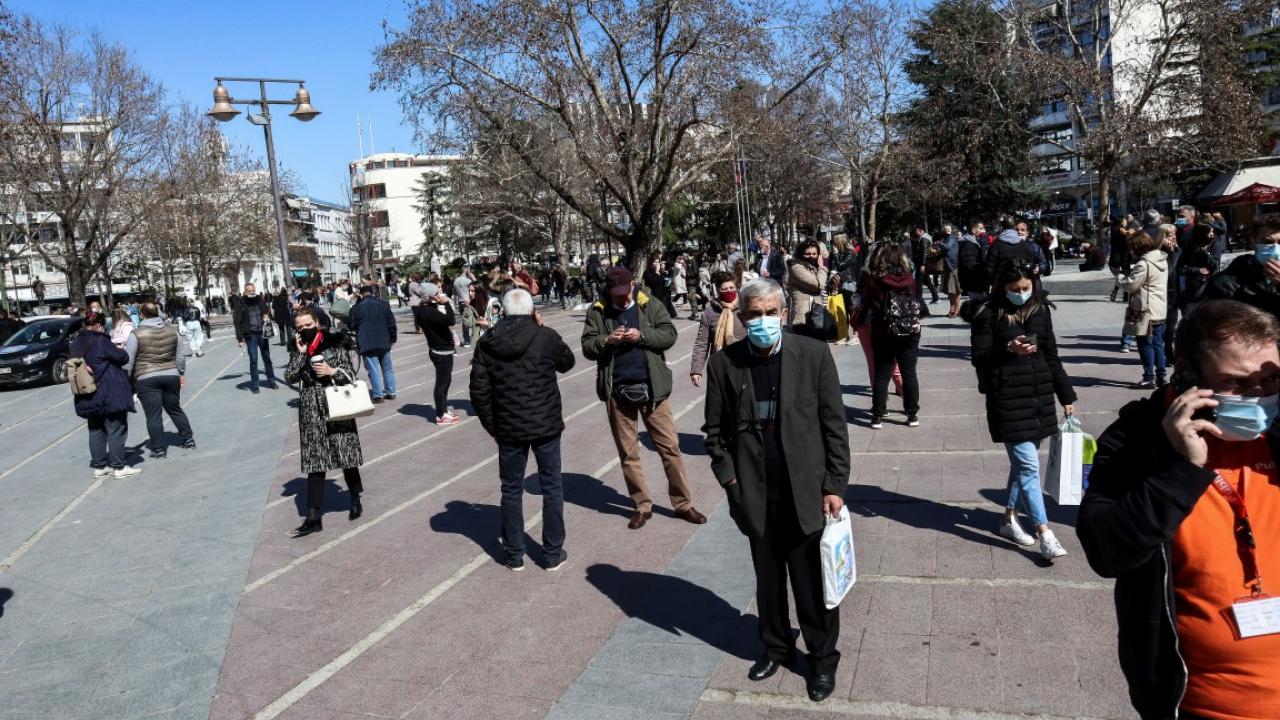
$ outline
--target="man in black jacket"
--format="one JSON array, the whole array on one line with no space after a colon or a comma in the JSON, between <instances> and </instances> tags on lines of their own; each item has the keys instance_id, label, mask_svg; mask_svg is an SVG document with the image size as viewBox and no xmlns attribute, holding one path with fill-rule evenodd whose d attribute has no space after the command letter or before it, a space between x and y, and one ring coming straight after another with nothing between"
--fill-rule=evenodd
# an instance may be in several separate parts
<instances>
[{"instance_id":1,"label":"man in black jacket","mask_svg":"<svg viewBox=\"0 0 1280 720\"><path fill-rule=\"evenodd\" d=\"M233 315L233 323L237 341L240 347L246 349L249 358L251 382L250 388L252 393L259 394L258 367L258 357L261 353L267 381L265 386L269 389L277 389L275 371L270 356L270 343L263 335L265 329L270 330L269 324L271 320L270 305L263 297L257 294L256 287L253 283L246 283L244 287L244 296L236 306Z\"/></svg>"},{"instance_id":2,"label":"man in black jacket","mask_svg":"<svg viewBox=\"0 0 1280 720\"><path fill-rule=\"evenodd\" d=\"M370 379L370 390L373 403L381 403L383 399L394 400L396 395L396 381L390 352L397 339L396 321L388 303L374 295L372 288L366 286L361 288L357 301L350 313L348 323L356 336L357 345Z\"/></svg>"},{"instance_id":3,"label":"man in black jacket","mask_svg":"<svg viewBox=\"0 0 1280 720\"><path fill-rule=\"evenodd\" d=\"M1208 289L1208 296L1212 299L1231 299L1246 303L1280 318L1280 222L1268 221L1259 224L1255 231L1254 253L1237 256L1226 269L1213 276Z\"/></svg>"},{"instance_id":4,"label":"man in black jacket","mask_svg":"<svg viewBox=\"0 0 1280 720\"><path fill-rule=\"evenodd\" d=\"M766 654L751 667L747 677L757 681L768 678L790 660L795 650L788 614L787 581L789 576L809 662L808 694L814 702L830 696L838 663L839 610L825 607L819 546L826 516L839 516L850 471L847 425L836 367L824 343L800 336L780 334L786 317L781 286L764 279L747 283L739 292L740 317L749 336L714 354L709 362L704 432L714 474L726 492L732 518L749 539L756 576L760 635Z\"/></svg>"},{"instance_id":5,"label":"man in black jacket","mask_svg":"<svg viewBox=\"0 0 1280 720\"><path fill-rule=\"evenodd\" d=\"M568 372L575 364L574 354L557 332L544 326L528 291L516 288L502 296L504 317L477 342L470 379L470 397L482 426L498 442L502 522L501 542L506 554L504 564L514 572L524 569L524 536L523 499L525 470L530 448L536 460L542 497L544 568L552 572L561 568L566 558L560 440L564 427L561 398L555 374Z\"/></svg>"},{"instance_id":6,"label":"man in black jacket","mask_svg":"<svg viewBox=\"0 0 1280 720\"><path fill-rule=\"evenodd\" d=\"M286 288L278 285L271 298L271 306L273 318L278 327L281 340L280 345L286 347L294 346L292 339L293 332L292 303L289 292Z\"/></svg>"},{"instance_id":7,"label":"man in black jacket","mask_svg":"<svg viewBox=\"0 0 1280 720\"><path fill-rule=\"evenodd\" d=\"M1273 620L1276 600L1262 599L1280 575L1280 426L1275 425L1280 389L1280 322L1272 315L1233 301L1206 301L1182 323L1174 386L1126 406L1099 440L1087 492L1079 512L1077 532L1091 567L1103 577L1114 577L1120 662L1135 709L1143 720L1227 717L1252 720L1280 717L1280 624Z\"/></svg>"},{"instance_id":8,"label":"man in black jacket","mask_svg":"<svg viewBox=\"0 0 1280 720\"><path fill-rule=\"evenodd\" d=\"M785 260L780 252L773 250L771 240L767 237L760 234L757 238L757 244L759 251L752 263L750 269L755 272L762 278L771 279L781 285L785 285L787 270Z\"/></svg>"}]
</instances>

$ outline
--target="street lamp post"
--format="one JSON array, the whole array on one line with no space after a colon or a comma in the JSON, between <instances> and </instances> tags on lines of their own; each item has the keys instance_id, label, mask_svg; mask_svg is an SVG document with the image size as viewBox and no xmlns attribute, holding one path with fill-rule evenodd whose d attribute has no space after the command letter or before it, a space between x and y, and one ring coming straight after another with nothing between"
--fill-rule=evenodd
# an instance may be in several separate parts
<instances>
[{"instance_id":1,"label":"street lamp post","mask_svg":"<svg viewBox=\"0 0 1280 720\"><path fill-rule=\"evenodd\" d=\"M267 158L282 270L285 280L281 283L286 286L292 279L288 254L281 195L276 165L269 105L294 105L295 109L289 115L305 123L313 119L321 113L311 105L309 93L304 86L305 81L278 79L231 77L215 77L216 86L213 92L215 106L206 114L221 122L228 122L241 113L234 106L238 104L259 106L261 113L246 116L251 124L263 126L267 151ZM242 82L257 83L259 87L259 99L233 99L223 82ZM294 84L298 86L293 100L268 100L266 88L267 83Z\"/></svg>"}]
</instances>

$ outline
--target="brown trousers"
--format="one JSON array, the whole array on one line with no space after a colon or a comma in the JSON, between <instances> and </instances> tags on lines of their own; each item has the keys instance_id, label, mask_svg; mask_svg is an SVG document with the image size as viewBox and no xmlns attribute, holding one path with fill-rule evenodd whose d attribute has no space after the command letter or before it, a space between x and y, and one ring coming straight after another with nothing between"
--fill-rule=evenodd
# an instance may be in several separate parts
<instances>
[{"instance_id":1,"label":"brown trousers","mask_svg":"<svg viewBox=\"0 0 1280 720\"><path fill-rule=\"evenodd\" d=\"M648 492L639 453L640 445L637 433L637 421L641 418L662 461L669 484L669 494L673 508L678 511L692 506L691 494L679 447L678 435L668 401L664 400L655 406L638 408L619 404L611 397L607 403L608 419L628 491L638 511L651 512L653 502Z\"/></svg>"}]
</instances>

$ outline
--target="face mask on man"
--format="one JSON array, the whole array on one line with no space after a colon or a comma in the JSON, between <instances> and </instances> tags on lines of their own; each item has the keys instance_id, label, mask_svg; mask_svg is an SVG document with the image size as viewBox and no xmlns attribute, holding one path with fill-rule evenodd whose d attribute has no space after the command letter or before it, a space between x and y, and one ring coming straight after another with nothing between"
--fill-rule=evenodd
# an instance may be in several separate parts
<instances>
[{"instance_id":1,"label":"face mask on man","mask_svg":"<svg viewBox=\"0 0 1280 720\"><path fill-rule=\"evenodd\" d=\"M1175 220L1175 226L1180 227L1186 226L1188 224L1188 220L1184 217L1180 217Z\"/></svg>"},{"instance_id":2,"label":"face mask on man","mask_svg":"<svg viewBox=\"0 0 1280 720\"><path fill-rule=\"evenodd\" d=\"M1006 291L1006 297L1011 304L1020 307L1030 300L1033 291L1029 290L1022 292L1008 290L1010 291Z\"/></svg>"},{"instance_id":3,"label":"face mask on man","mask_svg":"<svg viewBox=\"0 0 1280 720\"><path fill-rule=\"evenodd\" d=\"M764 316L750 319L746 324L749 342L757 348L769 348L774 346L779 340L781 336L781 318L777 316Z\"/></svg>"},{"instance_id":4,"label":"face mask on man","mask_svg":"<svg viewBox=\"0 0 1280 720\"><path fill-rule=\"evenodd\" d=\"M1216 410L1215 424L1222 433L1225 441L1251 441L1257 439L1271 427L1280 411L1280 395L1251 397L1216 394L1212 396L1219 404Z\"/></svg>"},{"instance_id":5,"label":"face mask on man","mask_svg":"<svg viewBox=\"0 0 1280 720\"><path fill-rule=\"evenodd\" d=\"M1260 263L1264 265L1270 261L1280 259L1280 244L1262 243L1256 246L1255 251L1255 255Z\"/></svg>"}]
</instances>

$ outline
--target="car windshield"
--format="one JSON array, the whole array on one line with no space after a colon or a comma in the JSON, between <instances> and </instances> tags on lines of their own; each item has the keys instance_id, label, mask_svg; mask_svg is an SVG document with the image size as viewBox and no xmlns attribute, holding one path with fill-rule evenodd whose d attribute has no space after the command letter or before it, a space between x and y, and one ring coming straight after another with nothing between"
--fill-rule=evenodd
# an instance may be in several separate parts
<instances>
[{"instance_id":1,"label":"car windshield","mask_svg":"<svg viewBox=\"0 0 1280 720\"><path fill-rule=\"evenodd\" d=\"M55 320L30 323L22 328L5 342L4 346L14 346L27 344L48 343L56 340L62 335L67 323Z\"/></svg>"}]
</instances>

